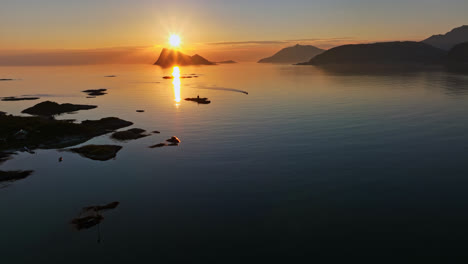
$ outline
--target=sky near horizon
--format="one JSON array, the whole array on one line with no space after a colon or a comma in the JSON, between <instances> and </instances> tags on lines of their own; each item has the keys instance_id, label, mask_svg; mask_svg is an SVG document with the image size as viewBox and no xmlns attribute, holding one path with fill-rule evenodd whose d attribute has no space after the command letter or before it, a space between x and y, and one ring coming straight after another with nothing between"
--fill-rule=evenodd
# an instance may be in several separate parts
<instances>
[{"instance_id":1,"label":"sky near horizon","mask_svg":"<svg viewBox=\"0 0 468 264\"><path fill-rule=\"evenodd\" d=\"M325 48L347 43L395 40L421 40L434 34L444 33L454 28L468 23L466 12L468 8L468 0L395 0L391 1L375 0L238 0L174 0L170 1L148 0L131 1L114 0L2 0L0 6L0 50L67 49L96 49L114 47L166 47L169 33L177 33L181 35L184 48L189 51L218 49L227 51L231 47L272 47L276 48L294 43L312 44Z\"/></svg>"}]
</instances>

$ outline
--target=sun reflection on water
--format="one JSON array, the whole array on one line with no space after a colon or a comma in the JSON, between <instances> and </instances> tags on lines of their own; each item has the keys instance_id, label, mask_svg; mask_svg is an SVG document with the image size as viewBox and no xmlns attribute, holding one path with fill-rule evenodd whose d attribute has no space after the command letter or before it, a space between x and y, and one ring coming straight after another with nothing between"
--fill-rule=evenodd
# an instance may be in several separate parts
<instances>
[{"instance_id":1,"label":"sun reflection on water","mask_svg":"<svg viewBox=\"0 0 468 264\"><path fill-rule=\"evenodd\" d=\"M176 104L178 107L178 103L180 103L181 99L181 95L180 91L181 87L180 72L180 70L178 66L175 66L173 69L173 74L172 72L173 78L174 76L173 82L175 97Z\"/></svg>"}]
</instances>

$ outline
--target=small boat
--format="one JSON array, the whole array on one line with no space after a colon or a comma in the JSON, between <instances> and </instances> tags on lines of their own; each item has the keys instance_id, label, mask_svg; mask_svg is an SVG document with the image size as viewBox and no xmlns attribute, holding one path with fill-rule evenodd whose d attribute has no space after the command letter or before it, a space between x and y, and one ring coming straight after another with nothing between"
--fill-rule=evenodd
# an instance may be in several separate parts
<instances>
[{"instance_id":1,"label":"small boat","mask_svg":"<svg viewBox=\"0 0 468 264\"><path fill-rule=\"evenodd\" d=\"M207 99L209 98L201 98L198 96L195 98L185 98L186 101L190 101L197 102L199 104L209 104L212 102Z\"/></svg>"}]
</instances>

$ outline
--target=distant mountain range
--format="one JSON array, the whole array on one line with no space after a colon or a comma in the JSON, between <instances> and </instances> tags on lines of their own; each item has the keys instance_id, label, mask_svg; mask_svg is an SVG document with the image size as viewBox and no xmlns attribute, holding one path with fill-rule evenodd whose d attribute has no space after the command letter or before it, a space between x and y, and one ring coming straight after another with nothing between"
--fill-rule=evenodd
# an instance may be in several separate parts
<instances>
[{"instance_id":1,"label":"distant mountain range","mask_svg":"<svg viewBox=\"0 0 468 264\"><path fill-rule=\"evenodd\" d=\"M297 44L297 45L290 47L285 48L281 50L272 56L270 57L259 60L258 63L297 63L305 61L310 59L319 54L323 53L325 50L309 45L301 45Z\"/></svg>"},{"instance_id":2,"label":"distant mountain range","mask_svg":"<svg viewBox=\"0 0 468 264\"><path fill-rule=\"evenodd\" d=\"M368 44L345 45L333 48L319 55L304 63L300 63L300 65L319 65L342 64L372 64L376 63L383 64L433 64L442 63L446 55L446 51L440 49L424 43L406 41L408 42L387 42Z\"/></svg>"},{"instance_id":3,"label":"distant mountain range","mask_svg":"<svg viewBox=\"0 0 468 264\"><path fill-rule=\"evenodd\" d=\"M445 65L458 67L461 66L465 67L468 63L468 26L463 26L454 29L444 35L435 35L421 42L408 41L400 42L387 42L364 44L345 45L336 47L317 55L306 62L300 63L298 65L376 65L385 67L385 65L410 65L414 66L419 65Z\"/></svg>"},{"instance_id":4,"label":"distant mountain range","mask_svg":"<svg viewBox=\"0 0 468 264\"><path fill-rule=\"evenodd\" d=\"M234 64L238 62L231 60L225 60L227 61L221 61L215 63L217 64Z\"/></svg>"},{"instance_id":5,"label":"distant mountain range","mask_svg":"<svg viewBox=\"0 0 468 264\"><path fill-rule=\"evenodd\" d=\"M465 26L458 27L443 35L434 35L422 41L423 42L427 44L429 44L435 47L446 50L450 50L452 48L456 45L464 42L468 42L468 25L463 25Z\"/></svg>"},{"instance_id":6,"label":"distant mountain range","mask_svg":"<svg viewBox=\"0 0 468 264\"><path fill-rule=\"evenodd\" d=\"M164 48L161 52L159 58L153 65L158 65L164 67L180 66L197 65L215 65L215 63L209 61L201 56L197 54L193 56L187 55L179 51L172 49L168 49Z\"/></svg>"},{"instance_id":7,"label":"distant mountain range","mask_svg":"<svg viewBox=\"0 0 468 264\"><path fill-rule=\"evenodd\" d=\"M466 42L457 45L450 50L447 57L449 62L451 63L455 63L468 64L468 42Z\"/></svg>"}]
</instances>

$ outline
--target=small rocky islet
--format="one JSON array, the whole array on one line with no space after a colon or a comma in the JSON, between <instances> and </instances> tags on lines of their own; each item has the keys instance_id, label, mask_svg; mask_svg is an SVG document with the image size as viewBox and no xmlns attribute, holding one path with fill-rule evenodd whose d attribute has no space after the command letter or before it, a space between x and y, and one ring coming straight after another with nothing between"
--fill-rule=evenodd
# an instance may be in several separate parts
<instances>
[{"instance_id":1,"label":"small rocky islet","mask_svg":"<svg viewBox=\"0 0 468 264\"><path fill-rule=\"evenodd\" d=\"M166 140L166 142L162 143L154 144L156 145L149 146L149 148L158 148L166 146L178 146L181 141L178 137L174 136L172 136L172 137ZM167 142L169 143L166 143Z\"/></svg>"},{"instance_id":2,"label":"small rocky islet","mask_svg":"<svg viewBox=\"0 0 468 264\"><path fill-rule=\"evenodd\" d=\"M115 158L117 154L122 148L122 146L114 145L88 145L77 148L73 148L68 150L68 151L73 152L79 154L84 157L88 158L92 160L102 161L106 161Z\"/></svg>"},{"instance_id":3,"label":"small rocky islet","mask_svg":"<svg viewBox=\"0 0 468 264\"><path fill-rule=\"evenodd\" d=\"M96 96L101 96L106 94L107 89L103 88L99 88L101 89L90 89L82 91L82 92L87 94L88 96L88 98L94 98Z\"/></svg>"},{"instance_id":4,"label":"small rocky islet","mask_svg":"<svg viewBox=\"0 0 468 264\"><path fill-rule=\"evenodd\" d=\"M69 113L74 112L81 110L88 110L98 108L94 105L84 105L72 104L68 103L60 104L50 101L46 101L35 105L22 111L22 113L39 116L53 116L65 113Z\"/></svg>"}]
</instances>

